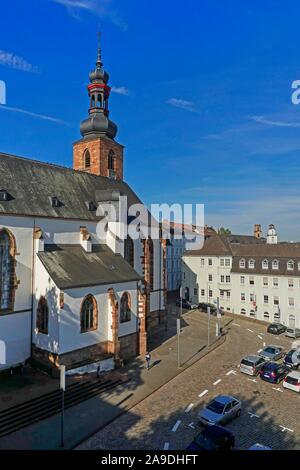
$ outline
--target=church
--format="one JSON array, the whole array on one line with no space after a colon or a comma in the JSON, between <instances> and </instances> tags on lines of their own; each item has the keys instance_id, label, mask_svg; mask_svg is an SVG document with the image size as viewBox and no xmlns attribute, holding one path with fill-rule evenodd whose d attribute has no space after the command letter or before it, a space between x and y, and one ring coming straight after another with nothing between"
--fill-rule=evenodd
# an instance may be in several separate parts
<instances>
[{"instance_id":1,"label":"church","mask_svg":"<svg viewBox=\"0 0 300 470\"><path fill-rule=\"evenodd\" d=\"M1 346L0 371L29 361L53 373L63 364L68 371L88 370L100 363L105 370L117 367L130 359L146 352L148 338L155 326L163 320L166 307L166 241L160 237L144 236L142 232L137 236L122 238L114 228L120 224L119 218L113 224L107 223L104 237L98 236L98 225L107 213L107 207L112 207L120 214L121 199L127 198L127 205L141 204L140 199L123 179L123 146L116 141L117 127L109 118L109 77L103 66L99 44L96 66L89 76L89 115L80 125L81 139L73 143L73 169L12 155L0 153L0 342ZM126 211L125 215L128 224L133 217Z\"/></svg>"}]
</instances>

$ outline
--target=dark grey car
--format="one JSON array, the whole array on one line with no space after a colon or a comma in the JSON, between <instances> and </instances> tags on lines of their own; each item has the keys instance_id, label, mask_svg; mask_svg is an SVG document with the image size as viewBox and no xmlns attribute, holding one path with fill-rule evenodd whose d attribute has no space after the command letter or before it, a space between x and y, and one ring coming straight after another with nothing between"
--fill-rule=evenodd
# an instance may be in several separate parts
<instances>
[{"instance_id":1,"label":"dark grey car","mask_svg":"<svg viewBox=\"0 0 300 470\"><path fill-rule=\"evenodd\" d=\"M281 358L284 354L284 350L283 347L274 345L270 345L261 350L259 354L259 355L267 361L276 361Z\"/></svg>"}]
</instances>

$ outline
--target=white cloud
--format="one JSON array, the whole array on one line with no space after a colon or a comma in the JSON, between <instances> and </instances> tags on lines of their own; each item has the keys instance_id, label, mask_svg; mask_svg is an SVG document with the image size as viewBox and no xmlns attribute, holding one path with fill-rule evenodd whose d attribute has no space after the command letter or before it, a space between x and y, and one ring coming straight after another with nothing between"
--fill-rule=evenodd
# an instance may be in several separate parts
<instances>
[{"instance_id":1,"label":"white cloud","mask_svg":"<svg viewBox=\"0 0 300 470\"><path fill-rule=\"evenodd\" d=\"M300 128L300 122L292 122L282 121L276 120L276 121L268 119L267 119L263 116L249 116L249 119L256 122L272 126L281 127Z\"/></svg>"},{"instance_id":2,"label":"white cloud","mask_svg":"<svg viewBox=\"0 0 300 470\"><path fill-rule=\"evenodd\" d=\"M171 98L167 100L166 103L171 105L172 106L176 107L190 111L195 111L193 102L178 98Z\"/></svg>"},{"instance_id":3,"label":"white cloud","mask_svg":"<svg viewBox=\"0 0 300 470\"><path fill-rule=\"evenodd\" d=\"M128 96L130 95L130 92L126 87L122 86L118 87L112 86L111 89L111 91L117 94Z\"/></svg>"},{"instance_id":4,"label":"white cloud","mask_svg":"<svg viewBox=\"0 0 300 470\"><path fill-rule=\"evenodd\" d=\"M34 66L21 57L16 55L13 53L2 50L0 50L0 65L6 66L11 68L16 69L27 72L36 73L38 73L38 68Z\"/></svg>"},{"instance_id":5,"label":"white cloud","mask_svg":"<svg viewBox=\"0 0 300 470\"><path fill-rule=\"evenodd\" d=\"M74 16L74 12L85 11L95 15L99 17L103 18L107 17L117 26L124 30L128 29L125 22L121 19L116 11L112 7L111 9L112 0L49 0L55 3L62 5L67 8L70 13Z\"/></svg>"},{"instance_id":6,"label":"white cloud","mask_svg":"<svg viewBox=\"0 0 300 470\"><path fill-rule=\"evenodd\" d=\"M56 123L57 124L66 126L70 126L70 124L69 123L58 118L56 118L46 115L36 113L32 112L19 108L0 105L0 109L1 109L13 112L20 113L36 118Z\"/></svg>"}]
</instances>

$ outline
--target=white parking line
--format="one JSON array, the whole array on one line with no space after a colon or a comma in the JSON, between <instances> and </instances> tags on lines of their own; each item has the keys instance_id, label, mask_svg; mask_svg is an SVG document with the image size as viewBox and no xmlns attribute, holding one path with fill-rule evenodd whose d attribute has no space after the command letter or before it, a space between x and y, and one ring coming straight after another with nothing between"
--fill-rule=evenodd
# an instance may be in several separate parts
<instances>
[{"instance_id":1,"label":"white parking line","mask_svg":"<svg viewBox=\"0 0 300 470\"><path fill-rule=\"evenodd\" d=\"M254 333L253 330L247 328L248 331L252 333Z\"/></svg>"},{"instance_id":2,"label":"white parking line","mask_svg":"<svg viewBox=\"0 0 300 470\"><path fill-rule=\"evenodd\" d=\"M200 398L204 396L204 395L208 393L208 390L205 390L199 394L198 397Z\"/></svg>"},{"instance_id":3,"label":"white parking line","mask_svg":"<svg viewBox=\"0 0 300 470\"><path fill-rule=\"evenodd\" d=\"M213 384L214 385L216 385L221 382L221 379L216 380ZM299 396L299 398L300 398L300 397Z\"/></svg>"},{"instance_id":4,"label":"white parking line","mask_svg":"<svg viewBox=\"0 0 300 470\"><path fill-rule=\"evenodd\" d=\"M278 391L282 393L283 393L283 390L282 389L278 387L278 388L273 387L272 386L273 390Z\"/></svg>"},{"instance_id":5,"label":"white parking line","mask_svg":"<svg viewBox=\"0 0 300 470\"><path fill-rule=\"evenodd\" d=\"M263 338L261 335L257 335L259 339L260 337L261 341Z\"/></svg>"},{"instance_id":6,"label":"white parking line","mask_svg":"<svg viewBox=\"0 0 300 470\"><path fill-rule=\"evenodd\" d=\"M261 349L260 349L256 352L259 353L263 350Z\"/></svg>"},{"instance_id":7,"label":"white parking line","mask_svg":"<svg viewBox=\"0 0 300 470\"><path fill-rule=\"evenodd\" d=\"M164 445L164 449L162 450L168 450L169 448L169 442L166 442Z\"/></svg>"},{"instance_id":8,"label":"white parking line","mask_svg":"<svg viewBox=\"0 0 300 470\"><path fill-rule=\"evenodd\" d=\"M248 378L248 380L253 382L256 383L257 383L257 380L255 379Z\"/></svg>"},{"instance_id":9,"label":"white parking line","mask_svg":"<svg viewBox=\"0 0 300 470\"><path fill-rule=\"evenodd\" d=\"M234 323L232 323L232 325L240 327L240 324Z\"/></svg>"},{"instance_id":10,"label":"white parking line","mask_svg":"<svg viewBox=\"0 0 300 470\"><path fill-rule=\"evenodd\" d=\"M259 418L259 416L253 413L249 412L248 413L250 416L250 418L257 417L255 418Z\"/></svg>"},{"instance_id":11,"label":"white parking line","mask_svg":"<svg viewBox=\"0 0 300 470\"><path fill-rule=\"evenodd\" d=\"M284 426L280 425L281 429L282 427L282 432L284 432L286 430L293 433L295 431Z\"/></svg>"},{"instance_id":12,"label":"white parking line","mask_svg":"<svg viewBox=\"0 0 300 470\"><path fill-rule=\"evenodd\" d=\"M181 420L178 420L174 426L173 425L172 432L176 432L178 428L181 423Z\"/></svg>"},{"instance_id":13,"label":"white parking line","mask_svg":"<svg viewBox=\"0 0 300 470\"><path fill-rule=\"evenodd\" d=\"M228 376L232 374L236 375L237 372L233 370L231 370L224 375Z\"/></svg>"},{"instance_id":14,"label":"white parking line","mask_svg":"<svg viewBox=\"0 0 300 470\"><path fill-rule=\"evenodd\" d=\"M188 426L193 429L195 429L194 423L192 421L191 424L190 422Z\"/></svg>"},{"instance_id":15,"label":"white parking line","mask_svg":"<svg viewBox=\"0 0 300 470\"><path fill-rule=\"evenodd\" d=\"M185 413L187 413L191 410L194 405L193 403L189 403L191 404L185 409Z\"/></svg>"}]
</instances>

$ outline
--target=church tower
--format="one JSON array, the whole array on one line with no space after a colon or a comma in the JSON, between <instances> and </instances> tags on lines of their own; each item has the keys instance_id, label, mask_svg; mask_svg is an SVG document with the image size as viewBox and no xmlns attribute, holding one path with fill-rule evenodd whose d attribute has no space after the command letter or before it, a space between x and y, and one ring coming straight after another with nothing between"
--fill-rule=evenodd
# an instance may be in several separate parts
<instances>
[{"instance_id":1,"label":"church tower","mask_svg":"<svg viewBox=\"0 0 300 470\"><path fill-rule=\"evenodd\" d=\"M88 92L90 105L88 118L82 121L80 127L82 138L73 144L73 169L80 170L114 179L123 179L123 149L125 148L114 140L117 133L117 126L109 118L109 106L108 106L110 91L111 90L107 83L109 79L108 73L104 71L101 57L100 36L99 37L98 52L96 66L94 70L89 74L90 83L87 88Z\"/></svg>"}]
</instances>

